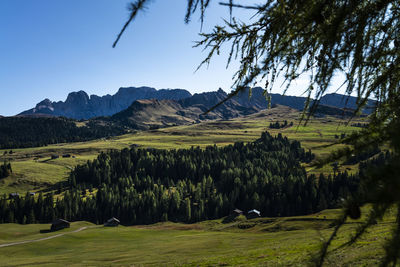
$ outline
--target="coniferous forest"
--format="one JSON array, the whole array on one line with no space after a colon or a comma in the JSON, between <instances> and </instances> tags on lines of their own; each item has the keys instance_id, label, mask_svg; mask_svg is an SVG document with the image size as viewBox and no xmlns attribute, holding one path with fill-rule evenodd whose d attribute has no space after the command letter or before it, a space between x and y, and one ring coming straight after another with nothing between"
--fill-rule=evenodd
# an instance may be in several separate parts
<instances>
[{"instance_id":1,"label":"coniferous forest","mask_svg":"<svg viewBox=\"0 0 400 267\"><path fill-rule=\"evenodd\" d=\"M50 144L70 142L77 142L86 141L109 136L119 135L125 132L121 127L97 124L95 121L90 121L84 126L78 127L75 120L60 117L54 118L42 117L4 117L0 119L0 149L11 148L20 148L44 146Z\"/></svg>"},{"instance_id":2,"label":"coniferous forest","mask_svg":"<svg viewBox=\"0 0 400 267\"><path fill-rule=\"evenodd\" d=\"M210 146L204 149L197 148L173 150L164 150L135 148L101 153L98 158L77 167L71 172L66 191L57 200L53 201L53 193L34 197L28 194L24 197L16 197L8 200L6 195L0 202L0 222L17 222L21 223L48 222L55 218L64 218L68 220L85 220L97 223L101 223L113 216L119 218L123 224L147 224L161 221L192 222L228 216L233 209L238 208L244 211L258 208L263 216L288 216L306 214L340 205L341 199L357 191L359 177L340 172L334 177L321 175L317 178L313 175L308 176L301 162L310 162L314 156L310 151L306 152L297 141L291 141L279 134L276 138L265 132L257 141L245 144L240 142L224 147Z\"/></svg>"}]
</instances>

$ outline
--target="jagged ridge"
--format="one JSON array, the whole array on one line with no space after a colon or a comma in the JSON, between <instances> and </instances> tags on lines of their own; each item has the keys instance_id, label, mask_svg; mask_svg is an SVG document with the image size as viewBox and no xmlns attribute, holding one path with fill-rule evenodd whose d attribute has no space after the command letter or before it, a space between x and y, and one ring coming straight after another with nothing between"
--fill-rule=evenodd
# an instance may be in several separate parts
<instances>
[{"instance_id":1,"label":"jagged ridge","mask_svg":"<svg viewBox=\"0 0 400 267\"><path fill-rule=\"evenodd\" d=\"M264 90L259 87L253 88L250 98L248 90L242 92L237 95L212 111L205 114L209 109L227 97L227 93L220 89L218 91L201 93L192 95L187 91L183 89L164 89L158 90L148 87L130 87L121 89L114 95L106 95L101 97L94 95L88 96L84 91L74 92L69 94L65 102L51 102L48 98L37 104L35 108L23 112L18 115L40 115L63 116L68 118L81 119L87 119L102 116L111 116L128 108L134 101L143 99L172 100L177 101L181 109L173 112L175 115L193 119L227 119L244 115L255 113L268 107L268 102L263 94ZM344 96L339 94L327 94L320 99L320 104L337 108L355 109L357 106L356 98ZM271 94L271 105L283 105L300 110L304 108L306 97L289 96L277 94ZM375 101L369 101L367 106L373 106ZM372 109L364 109L364 113L370 113Z\"/></svg>"},{"instance_id":2,"label":"jagged ridge","mask_svg":"<svg viewBox=\"0 0 400 267\"><path fill-rule=\"evenodd\" d=\"M96 95L92 95L89 97L86 92L82 91L70 93L65 102L52 102L48 99L46 99L37 104L35 108L23 112L18 115L44 114L56 116L63 116L68 118L81 119L87 119L100 116L110 116L127 108L131 105L133 101L141 99L170 99L177 100L189 97L192 95L187 91L182 89L164 89L158 90L148 87L140 87L138 88L132 87L120 88L115 95L107 95L100 97Z\"/></svg>"}]
</instances>

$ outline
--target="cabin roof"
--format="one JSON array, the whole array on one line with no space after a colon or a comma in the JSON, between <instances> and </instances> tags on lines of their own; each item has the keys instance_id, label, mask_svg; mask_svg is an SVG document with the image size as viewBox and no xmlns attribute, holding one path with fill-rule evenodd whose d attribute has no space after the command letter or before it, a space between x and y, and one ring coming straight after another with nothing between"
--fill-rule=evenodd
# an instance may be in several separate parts
<instances>
[{"instance_id":1,"label":"cabin roof","mask_svg":"<svg viewBox=\"0 0 400 267\"><path fill-rule=\"evenodd\" d=\"M260 215L260 211L256 210L257 209L253 209L247 212L250 213L255 213L259 215Z\"/></svg>"},{"instance_id":2,"label":"cabin roof","mask_svg":"<svg viewBox=\"0 0 400 267\"><path fill-rule=\"evenodd\" d=\"M64 223L69 224L71 223L63 219L56 219L51 223L54 224L59 224Z\"/></svg>"},{"instance_id":3,"label":"cabin roof","mask_svg":"<svg viewBox=\"0 0 400 267\"><path fill-rule=\"evenodd\" d=\"M239 209L235 209L234 211L233 209L233 212L238 213L243 213L243 211Z\"/></svg>"},{"instance_id":4,"label":"cabin roof","mask_svg":"<svg viewBox=\"0 0 400 267\"><path fill-rule=\"evenodd\" d=\"M115 221L116 222L120 223L120 222L117 218L113 217L111 218L107 221L108 223L111 222Z\"/></svg>"}]
</instances>

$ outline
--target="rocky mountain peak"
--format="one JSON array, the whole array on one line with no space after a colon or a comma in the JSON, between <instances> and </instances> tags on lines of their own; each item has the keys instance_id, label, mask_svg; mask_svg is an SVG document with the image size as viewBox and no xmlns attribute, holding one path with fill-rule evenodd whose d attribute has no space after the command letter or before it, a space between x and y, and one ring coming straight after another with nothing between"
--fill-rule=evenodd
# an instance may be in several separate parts
<instances>
[{"instance_id":1,"label":"rocky mountain peak","mask_svg":"<svg viewBox=\"0 0 400 267\"><path fill-rule=\"evenodd\" d=\"M68 93L69 94L65 102L65 104L77 106L82 105L86 105L89 103L89 99L90 99L87 93L86 92L81 90L82 91Z\"/></svg>"},{"instance_id":2,"label":"rocky mountain peak","mask_svg":"<svg viewBox=\"0 0 400 267\"><path fill-rule=\"evenodd\" d=\"M41 106L51 106L52 104L52 102L47 98L43 100L36 105L36 107Z\"/></svg>"},{"instance_id":3,"label":"rocky mountain peak","mask_svg":"<svg viewBox=\"0 0 400 267\"><path fill-rule=\"evenodd\" d=\"M223 90L221 89L223 88L219 88L217 92L217 93L221 94L225 94L227 93Z\"/></svg>"}]
</instances>

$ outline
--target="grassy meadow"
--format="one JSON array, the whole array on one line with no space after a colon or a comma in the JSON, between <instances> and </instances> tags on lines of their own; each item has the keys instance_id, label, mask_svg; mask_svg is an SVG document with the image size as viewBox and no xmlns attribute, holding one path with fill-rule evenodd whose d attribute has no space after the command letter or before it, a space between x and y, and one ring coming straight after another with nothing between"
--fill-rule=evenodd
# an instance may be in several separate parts
<instances>
[{"instance_id":1,"label":"grassy meadow","mask_svg":"<svg viewBox=\"0 0 400 267\"><path fill-rule=\"evenodd\" d=\"M338 141L334 136L343 133L348 134L361 128L344 125L348 120L329 116L318 118L314 118L305 126L300 123L300 112L283 106L278 107L247 116L225 121L207 121L195 124L165 128L154 130L138 132L110 138L106 138L85 142L61 144L55 144L42 147L18 149L12 149L12 154L9 154L9 150L0 150L0 160L11 159L13 171L12 175L0 181L0 194L13 192L24 193L29 190L36 192L44 190L61 181L67 179L69 172L74 166L95 158L100 152L112 149L121 149L136 146L163 149L170 149L189 148L193 146L205 147L211 145L224 146L239 141L247 142L257 140L263 131L269 131L272 135L281 133L291 139L295 139L301 142L303 147L311 150L319 157L326 156L333 150L343 146L339 144L331 146L326 146ZM293 122L293 126L280 129L269 129L269 123L277 121L284 121ZM306 168L311 173L332 173L332 167L326 166L320 169ZM342 166L341 170L355 171L358 166ZM62 154L71 154L73 158L63 158ZM53 154L60 155L59 159L50 159ZM359 118L352 122L360 122L364 120Z\"/></svg>"},{"instance_id":2,"label":"grassy meadow","mask_svg":"<svg viewBox=\"0 0 400 267\"><path fill-rule=\"evenodd\" d=\"M73 222L70 228L54 233L39 234L39 229L47 229L50 225L24 225L6 224L0 225L0 244L23 240L33 240L47 235L66 234L49 240L0 248L0 266L7 266L133 266L290 266L305 266L309 264L312 255L318 252L321 239L328 237L332 231L332 223L340 211L336 210L326 210L317 214L306 216L282 218L263 218L247 220L243 217L229 223L222 223L222 220L207 221L195 224L160 223L152 225L109 228L101 226L95 226L85 222ZM351 247L340 248L360 222L350 220L343 228L331 247L326 263L330 266L367 266L376 265L383 254L382 244L389 235L395 216L388 216L371 231ZM81 227L89 227L77 233L67 233Z\"/></svg>"}]
</instances>

